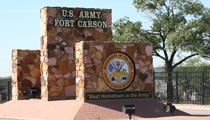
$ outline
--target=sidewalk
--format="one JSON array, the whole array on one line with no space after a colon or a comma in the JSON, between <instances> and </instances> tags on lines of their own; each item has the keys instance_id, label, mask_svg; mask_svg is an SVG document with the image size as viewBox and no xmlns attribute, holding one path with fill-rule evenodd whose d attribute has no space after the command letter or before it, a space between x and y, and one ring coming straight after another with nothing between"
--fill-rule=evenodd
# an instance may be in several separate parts
<instances>
[{"instance_id":1,"label":"sidewalk","mask_svg":"<svg viewBox=\"0 0 210 120\"><path fill-rule=\"evenodd\" d=\"M194 116L209 116L210 118L210 105L201 105L187 104L173 104L175 105L177 109L181 110Z\"/></svg>"},{"instance_id":2,"label":"sidewalk","mask_svg":"<svg viewBox=\"0 0 210 120\"><path fill-rule=\"evenodd\" d=\"M15 118L19 119L36 120L73 120L77 113L81 105L81 103L75 100L67 100L53 101L47 102L35 99L30 99L32 100L28 100L10 101L3 104L0 104L0 117L5 118Z\"/></svg>"}]
</instances>

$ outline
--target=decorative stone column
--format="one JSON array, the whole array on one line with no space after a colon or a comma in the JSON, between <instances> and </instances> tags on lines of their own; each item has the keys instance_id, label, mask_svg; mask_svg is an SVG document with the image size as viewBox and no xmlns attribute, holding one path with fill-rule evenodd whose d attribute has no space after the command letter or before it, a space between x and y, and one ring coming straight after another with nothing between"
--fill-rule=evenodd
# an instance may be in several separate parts
<instances>
[{"instance_id":1,"label":"decorative stone column","mask_svg":"<svg viewBox=\"0 0 210 120\"><path fill-rule=\"evenodd\" d=\"M40 51L38 50L27 50L13 49L12 52L12 99L15 100L27 99L31 97L29 91L31 87L41 88L40 75Z\"/></svg>"},{"instance_id":2,"label":"decorative stone column","mask_svg":"<svg viewBox=\"0 0 210 120\"><path fill-rule=\"evenodd\" d=\"M41 9L41 17L40 15L41 23L41 72L42 90L42 94L41 96L43 100L54 100L61 99L76 98L76 91L75 81L76 75L75 52L75 43L81 41L112 41L111 18L111 10L109 9L80 8L52 7L45 7Z\"/></svg>"}]
</instances>

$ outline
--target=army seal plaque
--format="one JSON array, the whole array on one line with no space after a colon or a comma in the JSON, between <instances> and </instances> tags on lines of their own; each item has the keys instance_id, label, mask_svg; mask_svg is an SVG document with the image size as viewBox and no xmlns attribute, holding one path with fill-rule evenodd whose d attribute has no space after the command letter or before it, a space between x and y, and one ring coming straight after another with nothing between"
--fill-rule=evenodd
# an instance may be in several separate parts
<instances>
[{"instance_id":1,"label":"army seal plaque","mask_svg":"<svg viewBox=\"0 0 210 120\"><path fill-rule=\"evenodd\" d=\"M118 52L119 53L115 53L111 54L108 58L107 57L103 65L103 74L104 80L107 86L108 85L111 89L119 91L122 90L123 90L129 87L133 81L135 76L135 68L134 64L132 60L127 54Z\"/></svg>"}]
</instances>

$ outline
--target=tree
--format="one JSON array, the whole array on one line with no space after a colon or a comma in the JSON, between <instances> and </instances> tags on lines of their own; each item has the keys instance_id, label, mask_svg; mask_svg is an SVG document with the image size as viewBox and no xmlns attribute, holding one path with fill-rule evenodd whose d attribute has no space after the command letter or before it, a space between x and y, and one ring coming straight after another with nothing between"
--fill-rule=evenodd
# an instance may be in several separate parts
<instances>
[{"instance_id":1,"label":"tree","mask_svg":"<svg viewBox=\"0 0 210 120\"><path fill-rule=\"evenodd\" d=\"M210 46L209 49L208 47L204 53L206 54L203 56L205 59L209 59L210 61ZM209 42L209 44L210 44L210 43Z\"/></svg>"},{"instance_id":2,"label":"tree","mask_svg":"<svg viewBox=\"0 0 210 120\"><path fill-rule=\"evenodd\" d=\"M151 28L147 30L143 29L140 21L134 22L131 21L127 18L123 18L117 21L113 25L113 31L114 29L113 40L116 41L145 41L153 43L153 55L158 57L165 61L165 68L168 73L167 88L167 96L168 100L173 100L173 87L172 83L171 74L176 67L188 59L198 55L206 55L205 52L208 47L209 49L209 26L210 24L209 10L202 5L198 0L133 0L133 4L137 9L143 12L150 12L152 17L152 24ZM183 57L180 61L176 62L174 60L175 56L180 52L188 52L191 54Z\"/></svg>"},{"instance_id":3,"label":"tree","mask_svg":"<svg viewBox=\"0 0 210 120\"><path fill-rule=\"evenodd\" d=\"M119 42L126 41L130 41L128 42L135 41L141 41L140 32L142 26L140 21L134 22L130 21L128 17L123 17L125 18L122 18L117 21L113 24L113 28L115 31L113 35L114 42L115 41Z\"/></svg>"},{"instance_id":4,"label":"tree","mask_svg":"<svg viewBox=\"0 0 210 120\"><path fill-rule=\"evenodd\" d=\"M202 19L204 22L203 23L203 27L207 29L209 31L205 31L207 32L203 34L203 35L205 39L206 46L204 47L204 51L203 58L210 60L210 10L208 7L207 11L209 12L205 12L202 18Z\"/></svg>"}]
</instances>

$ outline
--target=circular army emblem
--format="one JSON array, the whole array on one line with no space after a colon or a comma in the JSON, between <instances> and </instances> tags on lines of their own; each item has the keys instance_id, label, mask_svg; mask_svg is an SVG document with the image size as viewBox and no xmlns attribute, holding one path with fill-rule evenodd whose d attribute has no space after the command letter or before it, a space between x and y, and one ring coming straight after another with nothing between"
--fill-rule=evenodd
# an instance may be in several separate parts
<instances>
[{"instance_id":1,"label":"circular army emblem","mask_svg":"<svg viewBox=\"0 0 210 120\"><path fill-rule=\"evenodd\" d=\"M106 58L106 59L103 66L103 75L105 83L112 89L117 90L123 90L130 86L134 79L135 73L135 67L133 62L131 58L127 55L123 53L115 53Z\"/></svg>"}]
</instances>

